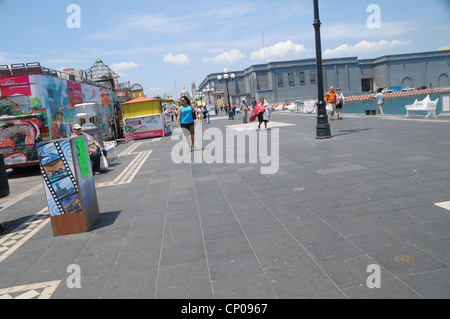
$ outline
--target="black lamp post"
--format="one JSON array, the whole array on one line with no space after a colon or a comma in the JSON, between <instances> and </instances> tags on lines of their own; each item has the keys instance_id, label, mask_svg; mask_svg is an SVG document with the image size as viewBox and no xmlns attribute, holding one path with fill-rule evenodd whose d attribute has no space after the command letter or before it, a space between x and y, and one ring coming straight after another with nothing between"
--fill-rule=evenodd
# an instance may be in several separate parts
<instances>
[{"instance_id":1,"label":"black lamp post","mask_svg":"<svg viewBox=\"0 0 450 319\"><path fill-rule=\"evenodd\" d=\"M317 105L318 111L316 133L316 139L327 139L332 137L326 109L326 105L324 95L323 74L322 57L321 38L320 31L321 23L319 17L319 13L318 0L313 0L314 4L314 23L313 23L315 30L316 54L317 68L318 92L318 101Z\"/></svg>"},{"instance_id":2,"label":"black lamp post","mask_svg":"<svg viewBox=\"0 0 450 319\"><path fill-rule=\"evenodd\" d=\"M226 69L224 69L224 76L220 75L216 78L222 83L225 82L226 84L228 101L229 111L228 110L229 116L229 120L234 120L234 116L233 112L231 108L231 103L230 99L229 88L228 83L234 81L235 77L235 76L234 72L230 77L228 74L228 70Z\"/></svg>"}]
</instances>

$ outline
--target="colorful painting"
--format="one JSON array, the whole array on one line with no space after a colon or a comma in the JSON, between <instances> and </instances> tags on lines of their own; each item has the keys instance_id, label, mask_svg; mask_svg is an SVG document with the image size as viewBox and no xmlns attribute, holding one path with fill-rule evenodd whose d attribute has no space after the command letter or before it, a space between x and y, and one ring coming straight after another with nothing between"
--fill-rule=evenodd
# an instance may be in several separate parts
<instances>
[{"instance_id":1,"label":"colorful painting","mask_svg":"<svg viewBox=\"0 0 450 319\"><path fill-rule=\"evenodd\" d=\"M0 151L4 156L6 167L37 165L39 161L35 143L67 138L71 136L73 124L79 123L76 116L79 110L74 105L85 103L95 103L94 112L96 112L95 125L102 128L102 133L106 136L111 136L111 123L114 123L114 105L116 98L113 92L89 84L79 83L46 75L35 74L31 75L8 77L0 77Z\"/></svg>"}]
</instances>

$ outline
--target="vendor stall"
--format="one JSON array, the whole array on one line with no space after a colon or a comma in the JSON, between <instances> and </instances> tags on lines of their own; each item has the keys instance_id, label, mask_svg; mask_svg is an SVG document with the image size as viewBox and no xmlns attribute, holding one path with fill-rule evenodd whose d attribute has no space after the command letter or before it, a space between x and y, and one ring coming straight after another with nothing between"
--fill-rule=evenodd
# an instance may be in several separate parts
<instances>
[{"instance_id":1,"label":"vendor stall","mask_svg":"<svg viewBox=\"0 0 450 319\"><path fill-rule=\"evenodd\" d=\"M124 122L125 132L127 140L132 140L149 138L154 137L160 137L164 136L164 123L162 115L162 103L161 99L153 99L141 97L122 104L122 111Z\"/></svg>"}]
</instances>

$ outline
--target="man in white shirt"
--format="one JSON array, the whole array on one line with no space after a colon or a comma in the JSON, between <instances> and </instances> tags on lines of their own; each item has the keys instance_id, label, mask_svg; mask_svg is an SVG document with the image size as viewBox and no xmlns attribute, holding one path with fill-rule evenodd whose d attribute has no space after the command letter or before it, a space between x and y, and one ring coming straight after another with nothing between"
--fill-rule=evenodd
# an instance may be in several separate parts
<instances>
[{"instance_id":1,"label":"man in white shirt","mask_svg":"<svg viewBox=\"0 0 450 319\"><path fill-rule=\"evenodd\" d=\"M384 104L384 97L385 99L383 92L382 94L382 89L378 89L378 93L375 95L375 99L376 97L379 108L379 113L380 115L384 115L383 109L382 107Z\"/></svg>"}]
</instances>

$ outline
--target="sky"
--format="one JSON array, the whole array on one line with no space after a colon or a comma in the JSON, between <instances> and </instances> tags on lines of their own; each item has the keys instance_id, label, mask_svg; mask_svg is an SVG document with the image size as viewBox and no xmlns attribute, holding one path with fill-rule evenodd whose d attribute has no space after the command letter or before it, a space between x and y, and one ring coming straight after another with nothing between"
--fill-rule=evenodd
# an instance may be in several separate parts
<instances>
[{"instance_id":1,"label":"sky","mask_svg":"<svg viewBox=\"0 0 450 319\"><path fill-rule=\"evenodd\" d=\"M183 88L190 90L192 81L199 85L209 74L221 72L226 68L231 72L243 70L253 65L269 62L315 58L314 15L312 0L243 0L211 1L186 0L182 1L165 0L161 1L145 0L45 0L41 1L21 0L0 0L0 64L37 62L46 67L58 70L70 68L87 70L99 59L121 76L120 81L142 84L147 97L163 96L166 92L178 96ZM410 0L347 0L343 1L319 0L323 58L356 57L362 59L380 57L386 55L433 51L450 44L450 0L430 0L426 1Z\"/></svg>"}]
</instances>

